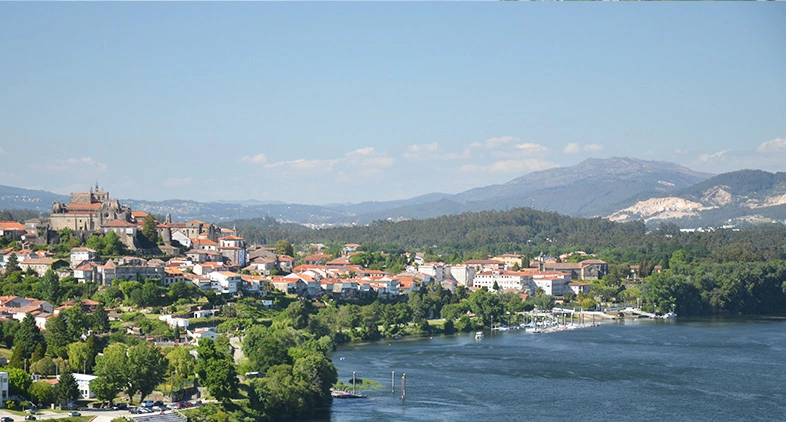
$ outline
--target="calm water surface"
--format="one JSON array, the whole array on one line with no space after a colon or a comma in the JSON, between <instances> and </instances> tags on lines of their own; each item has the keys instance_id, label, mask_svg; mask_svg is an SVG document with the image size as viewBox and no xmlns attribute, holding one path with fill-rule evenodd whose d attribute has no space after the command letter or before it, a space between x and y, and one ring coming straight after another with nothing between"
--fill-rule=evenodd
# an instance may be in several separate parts
<instances>
[{"instance_id":1,"label":"calm water surface","mask_svg":"<svg viewBox=\"0 0 786 422\"><path fill-rule=\"evenodd\" d=\"M348 382L356 370L357 377L377 381L384 386L383 390L366 392L369 398L364 400L334 400L330 421L520 421L616 420L745 421L757 420L786 421L786 322L769 320L723 321L678 319L674 321L641 320L549 334L529 334L519 331L486 334L485 339L477 341L470 334L342 347L332 357L342 381ZM407 375L406 399L401 401L401 372ZM396 371L396 393L391 392L391 371Z\"/></svg>"}]
</instances>

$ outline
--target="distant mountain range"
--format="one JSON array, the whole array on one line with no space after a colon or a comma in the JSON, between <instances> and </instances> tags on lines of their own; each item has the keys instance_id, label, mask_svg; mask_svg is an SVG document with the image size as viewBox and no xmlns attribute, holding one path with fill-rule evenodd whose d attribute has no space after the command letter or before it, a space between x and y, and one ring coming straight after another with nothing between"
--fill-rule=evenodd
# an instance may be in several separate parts
<instances>
[{"instance_id":1,"label":"distant mountain range","mask_svg":"<svg viewBox=\"0 0 786 422\"><path fill-rule=\"evenodd\" d=\"M378 220L422 219L487 210L505 210L518 207L526 207L578 217L604 216L616 221L642 219L652 225L660 221L671 221L682 226L701 226L786 220L786 174L747 170L717 175L697 172L673 163L615 157L606 159L588 159L574 166L534 172L499 185L480 187L456 194L433 193L404 200L350 204L333 204L322 206L248 200L236 202L202 202L187 200L153 201L122 199L134 209L160 215L171 213L175 220L197 219L215 222L250 218L271 217L279 221L306 224L313 227L357 224L362 225ZM44 212L50 210L52 201L67 201L68 197L45 192L0 186L0 209L33 209Z\"/></svg>"}]
</instances>

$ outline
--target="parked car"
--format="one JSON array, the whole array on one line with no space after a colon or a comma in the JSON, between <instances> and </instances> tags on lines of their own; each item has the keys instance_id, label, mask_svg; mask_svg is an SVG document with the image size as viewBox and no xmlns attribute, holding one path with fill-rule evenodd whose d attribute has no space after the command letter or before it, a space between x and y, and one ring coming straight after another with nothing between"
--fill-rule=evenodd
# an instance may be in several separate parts
<instances>
[{"instance_id":1,"label":"parked car","mask_svg":"<svg viewBox=\"0 0 786 422\"><path fill-rule=\"evenodd\" d=\"M1 417L0 420L0 422L14 422L14 419L13 419L9 417Z\"/></svg>"},{"instance_id":2,"label":"parked car","mask_svg":"<svg viewBox=\"0 0 786 422\"><path fill-rule=\"evenodd\" d=\"M153 402L153 406L156 406L163 407L164 405L163 401L160 400Z\"/></svg>"},{"instance_id":3,"label":"parked car","mask_svg":"<svg viewBox=\"0 0 786 422\"><path fill-rule=\"evenodd\" d=\"M172 410L181 408L179 403L171 403L166 406L166 407Z\"/></svg>"},{"instance_id":4,"label":"parked car","mask_svg":"<svg viewBox=\"0 0 786 422\"><path fill-rule=\"evenodd\" d=\"M127 403L123 402L119 402L121 403L117 403L112 407L113 409L114 410L127 410Z\"/></svg>"},{"instance_id":5,"label":"parked car","mask_svg":"<svg viewBox=\"0 0 786 422\"><path fill-rule=\"evenodd\" d=\"M24 420L36 420L36 417L32 415L26 415L24 418Z\"/></svg>"},{"instance_id":6,"label":"parked car","mask_svg":"<svg viewBox=\"0 0 786 422\"><path fill-rule=\"evenodd\" d=\"M141 403L141 406L149 408L153 406L154 406L154 402L151 400L146 400Z\"/></svg>"},{"instance_id":7,"label":"parked car","mask_svg":"<svg viewBox=\"0 0 786 422\"><path fill-rule=\"evenodd\" d=\"M72 411L67 414L70 416L81 416L81 413L77 411Z\"/></svg>"}]
</instances>

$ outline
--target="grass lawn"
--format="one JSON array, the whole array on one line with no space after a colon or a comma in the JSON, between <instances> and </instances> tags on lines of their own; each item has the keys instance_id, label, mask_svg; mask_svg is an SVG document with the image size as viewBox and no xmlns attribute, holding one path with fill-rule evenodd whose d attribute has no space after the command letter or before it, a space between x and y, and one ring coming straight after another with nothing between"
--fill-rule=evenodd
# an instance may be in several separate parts
<instances>
[{"instance_id":1,"label":"grass lawn","mask_svg":"<svg viewBox=\"0 0 786 422\"><path fill-rule=\"evenodd\" d=\"M6 359L10 360L10 359L12 355L12 349L0 348L0 355L5 357Z\"/></svg>"}]
</instances>

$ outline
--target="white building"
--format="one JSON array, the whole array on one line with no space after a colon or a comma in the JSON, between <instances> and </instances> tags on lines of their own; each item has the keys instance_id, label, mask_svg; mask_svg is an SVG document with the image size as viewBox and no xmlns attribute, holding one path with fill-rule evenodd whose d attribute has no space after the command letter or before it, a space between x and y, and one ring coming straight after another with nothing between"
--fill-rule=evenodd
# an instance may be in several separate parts
<instances>
[{"instance_id":1,"label":"white building","mask_svg":"<svg viewBox=\"0 0 786 422\"><path fill-rule=\"evenodd\" d=\"M6 372L0 372L0 408L4 408L6 402L9 398L9 374Z\"/></svg>"},{"instance_id":2,"label":"white building","mask_svg":"<svg viewBox=\"0 0 786 422\"><path fill-rule=\"evenodd\" d=\"M589 293L591 288L591 285L587 283L579 282L573 282L569 283L569 285L570 290L572 290L575 294L584 293Z\"/></svg>"},{"instance_id":3,"label":"white building","mask_svg":"<svg viewBox=\"0 0 786 422\"><path fill-rule=\"evenodd\" d=\"M72 268L81 263L87 261L92 261L96 259L98 255L96 251L92 249L84 247L77 248L73 248L71 251L71 255L70 260Z\"/></svg>"},{"instance_id":4,"label":"white building","mask_svg":"<svg viewBox=\"0 0 786 422\"><path fill-rule=\"evenodd\" d=\"M441 282L445 277L446 267L444 263L440 262L436 263L432 262L433 263L425 263L417 267L418 272L432 276L435 280L435 282Z\"/></svg>"},{"instance_id":5,"label":"white building","mask_svg":"<svg viewBox=\"0 0 786 422\"><path fill-rule=\"evenodd\" d=\"M176 327L185 328L187 329L189 326L189 319L185 318L172 317L171 315L160 315L158 320L164 321L168 326L172 328Z\"/></svg>"},{"instance_id":6,"label":"white building","mask_svg":"<svg viewBox=\"0 0 786 422\"><path fill-rule=\"evenodd\" d=\"M192 338L194 343L198 344L199 340L205 338L214 341L217 339L218 334L211 326L206 328L198 328L193 331L187 331L188 336Z\"/></svg>"},{"instance_id":7,"label":"white building","mask_svg":"<svg viewBox=\"0 0 786 422\"><path fill-rule=\"evenodd\" d=\"M540 272L533 274L532 279L534 286L533 292L539 288L543 290L545 294L553 296L563 296L566 291L568 291L570 280L570 273L552 272Z\"/></svg>"},{"instance_id":8,"label":"white building","mask_svg":"<svg viewBox=\"0 0 786 422\"><path fill-rule=\"evenodd\" d=\"M474 276L473 286L481 288L485 287L490 290L494 290L493 286L496 282L499 290L513 289L523 291L530 289L532 278L529 274L515 271L491 270L487 270L479 273Z\"/></svg>"},{"instance_id":9,"label":"white building","mask_svg":"<svg viewBox=\"0 0 786 422\"><path fill-rule=\"evenodd\" d=\"M447 267L449 277L455 280L459 285L468 286L473 286L474 280L476 273L475 267L461 264L457 265L451 265Z\"/></svg>"},{"instance_id":10,"label":"white building","mask_svg":"<svg viewBox=\"0 0 786 422\"><path fill-rule=\"evenodd\" d=\"M215 271L208 274L208 276L211 282L211 287L219 293L237 294L242 281L241 275L233 272L223 271Z\"/></svg>"},{"instance_id":11,"label":"white building","mask_svg":"<svg viewBox=\"0 0 786 422\"><path fill-rule=\"evenodd\" d=\"M97 378L97 376L77 373L72 374L77 382L79 390L80 399L91 399L95 398L95 394L91 390L89 385L91 381Z\"/></svg>"}]
</instances>

